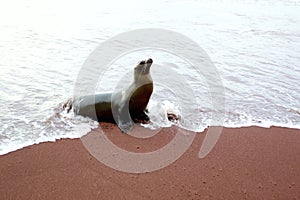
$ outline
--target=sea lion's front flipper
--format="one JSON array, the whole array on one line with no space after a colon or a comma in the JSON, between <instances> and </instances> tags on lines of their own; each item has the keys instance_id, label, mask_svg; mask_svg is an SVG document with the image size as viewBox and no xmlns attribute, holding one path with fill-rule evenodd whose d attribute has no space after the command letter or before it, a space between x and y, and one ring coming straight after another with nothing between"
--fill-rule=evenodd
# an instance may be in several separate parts
<instances>
[{"instance_id":1,"label":"sea lion's front flipper","mask_svg":"<svg viewBox=\"0 0 300 200\"><path fill-rule=\"evenodd\" d=\"M134 123L131 118L131 116L129 110L129 101L126 97L120 98L120 94L118 93L112 95L112 112L114 119L117 124L119 128L123 133L127 133L133 128L134 124Z\"/></svg>"},{"instance_id":2,"label":"sea lion's front flipper","mask_svg":"<svg viewBox=\"0 0 300 200\"><path fill-rule=\"evenodd\" d=\"M146 124L150 122L150 118L149 117L146 113L146 111L143 112L139 114L140 115L135 116L134 121L135 123L139 123Z\"/></svg>"}]
</instances>

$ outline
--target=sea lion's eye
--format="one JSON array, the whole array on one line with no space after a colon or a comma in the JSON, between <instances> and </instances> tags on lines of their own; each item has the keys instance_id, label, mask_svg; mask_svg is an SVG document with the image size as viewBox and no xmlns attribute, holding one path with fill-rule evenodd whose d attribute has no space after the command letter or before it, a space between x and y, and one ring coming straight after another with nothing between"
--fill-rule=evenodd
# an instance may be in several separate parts
<instances>
[{"instance_id":1,"label":"sea lion's eye","mask_svg":"<svg viewBox=\"0 0 300 200\"><path fill-rule=\"evenodd\" d=\"M138 64L143 65L145 64L145 61L142 61Z\"/></svg>"}]
</instances>

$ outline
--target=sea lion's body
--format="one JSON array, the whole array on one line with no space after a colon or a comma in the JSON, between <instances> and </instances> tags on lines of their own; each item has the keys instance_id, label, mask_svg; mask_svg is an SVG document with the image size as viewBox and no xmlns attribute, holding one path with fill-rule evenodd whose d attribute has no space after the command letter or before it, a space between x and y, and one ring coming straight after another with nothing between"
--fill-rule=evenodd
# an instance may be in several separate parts
<instances>
[{"instance_id":1,"label":"sea lion's body","mask_svg":"<svg viewBox=\"0 0 300 200\"><path fill-rule=\"evenodd\" d=\"M124 131L122 128L132 124L132 120L135 121L148 121L149 119L146 113L146 109L150 98L153 91L153 82L150 73L150 67L152 63L152 59L148 59L147 61L142 61L135 67L133 81L128 87L121 91L114 93L106 93L86 96L80 97L72 101L72 105L76 102L74 107L75 113L82 116L89 117L100 122L106 122L117 123L120 129ZM129 128L125 128L126 130Z\"/></svg>"},{"instance_id":2,"label":"sea lion's body","mask_svg":"<svg viewBox=\"0 0 300 200\"><path fill-rule=\"evenodd\" d=\"M111 105L111 101L112 93L105 93L101 94L92 95L81 97L78 103L76 110L75 109L76 114L83 116L92 118L93 120L105 122L114 122L114 119L112 113ZM93 113L96 112L95 114Z\"/></svg>"}]
</instances>

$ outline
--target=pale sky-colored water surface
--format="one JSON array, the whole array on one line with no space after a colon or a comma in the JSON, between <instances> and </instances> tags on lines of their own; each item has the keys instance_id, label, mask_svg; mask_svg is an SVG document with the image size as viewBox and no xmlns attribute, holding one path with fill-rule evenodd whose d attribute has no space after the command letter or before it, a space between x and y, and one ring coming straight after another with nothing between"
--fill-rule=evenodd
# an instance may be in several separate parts
<instances>
[{"instance_id":1,"label":"pale sky-colored water surface","mask_svg":"<svg viewBox=\"0 0 300 200\"><path fill-rule=\"evenodd\" d=\"M226 102L226 116L223 125L233 127L256 125L267 127L271 125L300 128L300 1L284 0L248 1L192 1L153 1L149 2L135 1L107 1L103 2L94 0L86 1L60 1L15 0L0 2L0 155L30 144L66 137L80 137L73 124L81 126L80 135L98 125L89 119L77 118L60 110L60 104L72 96L77 73L88 56L100 43L119 33L140 28L162 28L180 32L197 42L208 54L218 70L225 88ZM213 112L210 107L209 97L205 83L205 77L198 76L190 65L176 56L159 51L145 51L130 53L113 63L99 82L97 92L111 91L139 60L152 57L157 66L162 66L172 62L179 66L177 70L192 88L198 105L189 107L190 116L186 115L185 124L178 124L188 129L201 131L209 125ZM167 88L158 81L151 101L152 111L169 109L181 113L177 97L184 96L184 91ZM153 65L152 74L154 80L161 80L164 73ZM165 126L165 122L156 121L156 126ZM174 82L174 87L179 87L181 83ZM157 121L160 118L151 113ZM193 113L197 113L197 117L193 117Z\"/></svg>"}]
</instances>

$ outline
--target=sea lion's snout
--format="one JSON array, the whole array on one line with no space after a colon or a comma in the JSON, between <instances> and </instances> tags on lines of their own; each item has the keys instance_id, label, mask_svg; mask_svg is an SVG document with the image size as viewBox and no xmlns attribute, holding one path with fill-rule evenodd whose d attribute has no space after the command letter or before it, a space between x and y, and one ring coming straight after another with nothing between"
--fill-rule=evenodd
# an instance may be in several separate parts
<instances>
[{"instance_id":1,"label":"sea lion's snout","mask_svg":"<svg viewBox=\"0 0 300 200\"><path fill-rule=\"evenodd\" d=\"M150 68L153 62L153 61L150 57L146 62L146 67L144 73L145 74L149 74Z\"/></svg>"},{"instance_id":2,"label":"sea lion's snout","mask_svg":"<svg viewBox=\"0 0 300 200\"><path fill-rule=\"evenodd\" d=\"M149 63L153 63L153 60L150 58L145 62Z\"/></svg>"},{"instance_id":3,"label":"sea lion's snout","mask_svg":"<svg viewBox=\"0 0 300 200\"><path fill-rule=\"evenodd\" d=\"M139 62L138 65L152 64L153 62L153 61L150 57L148 60L144 60Z\"/></svg>"},{"instance_id":4,"label":"sea lion's snout","mask_svg":"<svg viewBox=\"0 0 300 200\"><path fill-rule=\"evenodd\" d=\"M135 68L135 73L136 75L134 76L138 77L139 74L139 76L142 75L148 75L150 70L151 64L152 66L153 61L150 57L149 59L140 61L136 67Z\"/></svg>"}]
</instances>

